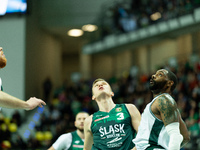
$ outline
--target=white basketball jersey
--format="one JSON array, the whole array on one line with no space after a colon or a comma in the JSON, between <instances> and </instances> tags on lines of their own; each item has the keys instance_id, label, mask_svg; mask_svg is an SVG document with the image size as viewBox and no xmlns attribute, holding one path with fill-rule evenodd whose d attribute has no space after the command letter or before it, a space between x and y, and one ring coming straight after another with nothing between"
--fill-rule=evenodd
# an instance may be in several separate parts
<instances>
[{"instance_id":1,"label":"white basketball jersey","mask_svg":"<svg viewBox=\"0 0 200 150\"><path fill-rule=\"evenodd\" d=\"M148 104L147 105L142 114L142 116L140 124L136 138L133 141L136 145L137 150L146 150L144 149L159 150L168 149L169 141L169 136L165 128L164 123L153 114L151 110L151 106L152 104L158 96L157 96ZM169 96L171 97L169 94L165 93L160 95L159 96L166 94L164 95Z\"/></svg>"}]
</instances>

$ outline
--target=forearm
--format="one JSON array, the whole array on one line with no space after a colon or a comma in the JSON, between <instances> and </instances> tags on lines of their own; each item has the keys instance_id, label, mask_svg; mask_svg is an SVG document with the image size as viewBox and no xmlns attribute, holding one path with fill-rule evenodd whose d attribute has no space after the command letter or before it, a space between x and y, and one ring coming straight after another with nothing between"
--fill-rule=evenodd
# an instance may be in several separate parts
<instances>
[{"instance_id":1,"label":"forearm","mask_svg":"<svg viewBox=\"0 0 200 150\"><path fill-rule=\"evenodd\" d=\"M28 105L25 101L19 99L4 92L0 91L0 107L12 108L21 109L25 109L29 106Z\"/></svg>"},{"instance_id":2,"label":"forearm","mask_svg":"<svg viewBox=\"0 0 200 150\"><path fill-rule=\"evenodd\" d=\"M91 139L91 136L87 137L89 136L85 137L84 145L84 149L82 150L91 150L92 149L93 139Z\"/></svg>"},{"instance_id":3,"label":"forearm","mask_svg":"<svg viewBox=\"0 0 200 150\"><path fill-rule=\"evenodd\" d=\"M84 149L82 150L91 150L92 148L92 144L94 143L90 143L88 140L88 139L85 138L84 145ZM91 141L93 141L92 139Z\"/></svg>"},{"instance_id":4,"label":"forearm","mask_svg":"<svg viewBox=\"0 0 200 150\"><path fill-rule=\"evenodd\" d=\"M182 147L190 141L190 137L187 127L185 123L182 119L179 111L179 117L180 129L180 133L181 133L183 137L183 142L182 140L181 147Z\"/></svg>"},{"instance_id":5,"label":"forearm","mask_svg":"<svg viewBox=\"0 0 200 150\"><path fill-rule=\"evenodd\" d=\"M87 118L86 119L84 123L84 135L85 137L84 146L83 150L91 150L92 149L93 141L93 137L92 133L90 129L92 120L92 115Z\"/></svg>"}]
</instances>

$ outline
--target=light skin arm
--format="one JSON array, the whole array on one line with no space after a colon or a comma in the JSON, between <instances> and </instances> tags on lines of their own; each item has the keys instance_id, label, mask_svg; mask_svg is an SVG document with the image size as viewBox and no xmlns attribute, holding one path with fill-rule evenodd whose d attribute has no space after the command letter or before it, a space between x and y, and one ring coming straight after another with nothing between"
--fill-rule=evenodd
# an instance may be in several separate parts
<instances>
[{"instance_id":1,"label":"light skin arm","mask_svg":"<svg viewBox=\"0 0 200 150\"><path fill-rule=\"evenodd\" d=\"M135 105L131 104L126 104L126 106L131 116L132 124L133 128L137 131L135 132L138 132L138 128L140 124L141 118L140 112L139 111L136 107Z\"/></svg>"},{"instance_id":2,"label":"light skin arm","mask_svg":"<svg viewBox=\"0 0 200 150\"><path fill-rule=\"evenodd\" d=\"M40 99L33 97L32 97L26 101L21 100L4 92L2 91L0 91L0 107L11 108L20 109L31 110L38 106L41 107L43 106L41 105L46 105L46 103Z\"/></svg>"},{"instance_id":3,"label":"light skin arm","mask_svg":"<svg viewBox=\"0 0 200 150\"><path fill-rule=\"evenodd\" d=\"M90 128L91 126L92 119L92 115L90 116L89 117L85 119L84 126L84 134L85 138L84 145L84 149L82 150L91 150L93 143L93 136Z\"/></svg>"},{"instance_id":4,"label":"light skin arm","mask_svg":"<svg viewBox=\"0 0 200 150\"><path fill-rule=\"evenodd\" d=\"M48 150L55 150L52 145Z\"/></svg>"},{"instance_id":5,"label":"light skin arm","mask_svg":"<svg viewBox=\"0 0 200 150\"><path fill-rule=\"evenodd\" d=\"M132 124L133 128L137 131L135 132L138 132L138 128L140 124L141 119L141 115L139 111L135 106L136 105L130 104L126 104L126 106L128 110L130 115L131 115ZM134 149L130 149L132 150L136 150L136 147L132 148Z\"/></svg>"}]
</instances>

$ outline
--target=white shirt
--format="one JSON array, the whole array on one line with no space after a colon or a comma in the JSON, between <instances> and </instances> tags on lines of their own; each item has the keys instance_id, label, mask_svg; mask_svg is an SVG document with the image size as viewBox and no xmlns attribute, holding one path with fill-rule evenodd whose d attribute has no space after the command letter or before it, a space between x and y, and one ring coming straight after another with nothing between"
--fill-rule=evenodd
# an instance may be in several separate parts
<instances>
[{"instance_id":1,"label":"white shirt","mask_svg":"<svg viewBox=\"0 0 200 150\"><path fill-rule=\"evenodd\" d=\"M55 150L68 150L70 148L72 141L72 134L70 133L65 133L67 134L62 134L56 141L53 145L52 145Z\"/></svg>"}]
</instances>

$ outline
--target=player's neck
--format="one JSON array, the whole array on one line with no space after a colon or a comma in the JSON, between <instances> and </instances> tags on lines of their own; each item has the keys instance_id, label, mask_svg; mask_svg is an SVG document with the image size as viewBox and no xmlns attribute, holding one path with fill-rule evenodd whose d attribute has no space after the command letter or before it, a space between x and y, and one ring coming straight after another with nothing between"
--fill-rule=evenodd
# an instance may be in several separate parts
<instances>
[{"instance_id":1,"label":"player's neck","mask_svg":"<svg viewBox=\"0 0 200 150\"><path fill-rule=\"evenodd\" d=\"M155 93L153 93L153 98L157 97L159 95L166 93L170 95L171 93L166 91L165 92Z\"/></svg>"},{"instance_id":2,"label":"player's neck","mask_svg":"<svg viewBox=\"0 0 200 150\"><path fill-rule=\"evenodd\" d=\"M77 128L77 133L80 138L83 139L84 139L84 130L83 132L78 129Z\"/></svg>"},{"instance_id":3,"label":"player's neck","mask_svg":"<svg viewBox=\"0 0 200 150\"><path fill-rule=\"evenodd\" d=\"M169 88L165 89L161 89L152 91L153 92L153 96L155 99L155 97L164 93L172 94L171 93L171 92Z\"/></svg>"},{"instance_id":4,"label":"player's neck","mask_svg":"<svg viewBox=\"0 0 200 150\"><path fill-rule=\"evenodd\" d=\"M98 107L99 105L99 110L104 112L108 112L114 108L116 104L113 102L112 98L107 98L109 99L102 99L101 101L97 101Z\"/></svg>"}]
</instances>

